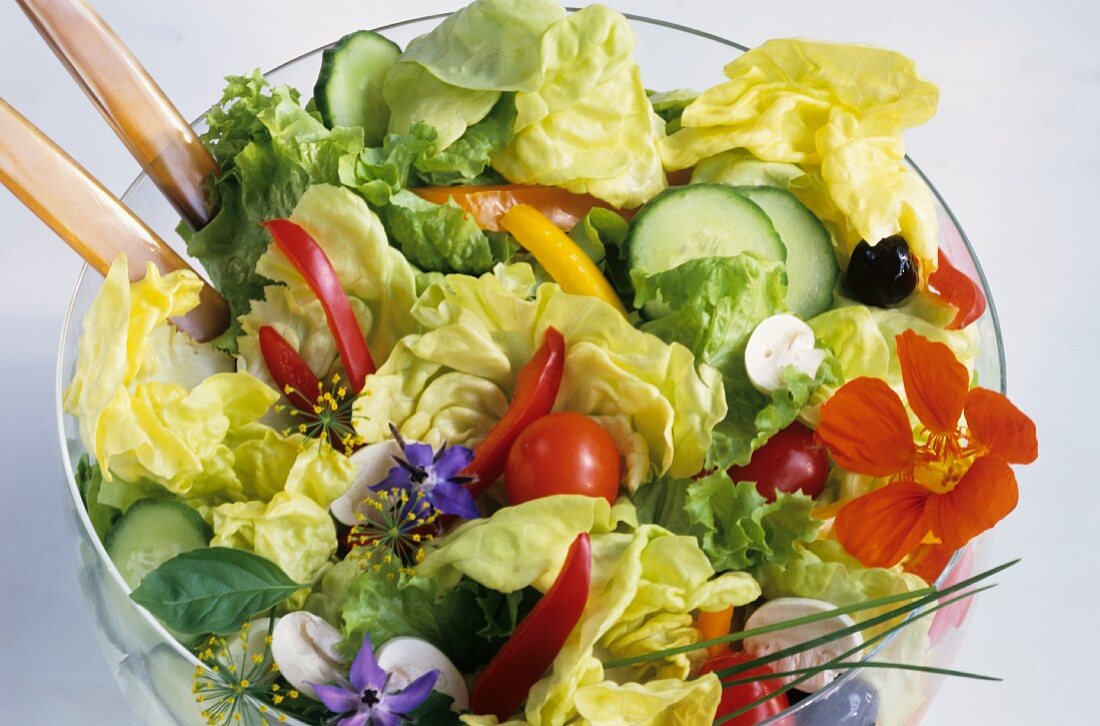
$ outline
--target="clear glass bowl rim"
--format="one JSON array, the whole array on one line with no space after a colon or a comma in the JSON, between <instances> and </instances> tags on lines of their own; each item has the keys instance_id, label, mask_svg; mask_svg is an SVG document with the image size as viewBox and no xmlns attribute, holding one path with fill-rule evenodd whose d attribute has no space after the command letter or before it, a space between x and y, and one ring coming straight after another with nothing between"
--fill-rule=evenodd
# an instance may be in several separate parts
<instances>
[{"instance_id":1,"label":"clear glass bowl rim","mask_svg":"<svg viewBox=\"0 0 1100 726\"><path fill-rule=\"evenodd\" d=\"M130 591L94 530L76 484L74 467L68 453L64 422L63 397L65 385L64 355L69 326L82 323L74 319L81 284L91 269L86 263L79 272L63 321L55 377L55 407L58 436L67 483L82 525L96 548L97 557L124 592ZM910 157L906 155L906 162L923 180L945 212L959 235L973 264L988 305L988 312L994 334L999 375L997 390L1006 393L1006 367L1002 332L996 308L985 273L969 239L949 205L928 177ZM676 31L722 44L742 52L748 51L749 47L711 33L666 20L628 13L622 14L632 21ZM827 698L847 681L857 675L857 669L851 669L826 686L763 723L774 723ZM196 666L201 665L196 657L180 643L147 611L141 608L141 613L149 625L180 655ZM403 20L372 28L377 33L448 17L453 12L443 12ZM322 52L333 44L334 41L301 54L266 71L265 75L275 73ZM149 177L142 171L127 188L121 198L124 203ZM961 550L956 552L935 584L939 586L951 575L962 554ZM894 639L891 635L865 656L865 660L872 658ZM201 115L191 126L196 126L204 121ZM568 6L567 11L574 12L581 8Z\"/></svg>"}]
</instances>

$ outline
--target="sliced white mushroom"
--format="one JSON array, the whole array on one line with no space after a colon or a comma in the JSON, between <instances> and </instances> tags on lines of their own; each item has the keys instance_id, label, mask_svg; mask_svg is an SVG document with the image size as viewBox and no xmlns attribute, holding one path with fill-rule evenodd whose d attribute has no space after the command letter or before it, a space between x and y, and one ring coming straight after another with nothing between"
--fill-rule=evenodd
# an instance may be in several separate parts
<instances>
[{"instance_id":1,"label":"sliced white mushroom","mask_svg":"<svg viewBox=\"0 0 1100 726\"><path fill-rule=\"evenodd\" d=\"M390 470L396 465L393 457L401 454L401 448L395 440L389 439L360 448L350 459L357 466L355 479L347 491L332 503L329 509L336 520L348 526L354 526L357 522L356 512L360 510L362 503L372 495L370 488L385 480Z\"/></svg>"},{"instance_id":2,"label":"sliced white mushroom","mask_svg":"<svg viewBox=\"0 0 1100 726\"><path fill-rule=\"evenodd\" d=\"M432 644L422 639L414 637L398 637L388 641L379 648L376 654L377 662L381 668L389 673L388 688L401 688L429 671L438 670L439 674L433 690L451 696L454 700L452 710L459 712L469 707L469 697L467 687L462 675L445 654Z\"/></svg>"},{"instance_id":3,"label":"sliced white mushroom","mask_svg":"<svg viewBox=\"0 0 1100 726\"><path fill-rule=\"evenodd\" d=\"M272 633L272 655L283 677L303 694L315 700L318 696L310 684L331 684L347 673L348 665L337 652L337 645L343 637L338 630L316 615L303 611L288 614L278 620Z\"/></svg>"},{"instance_id":4,"label":"sliced white mushroom","mask_svg":"<svg viewBox=\"0 0 1100 726\"><path fill-rule=\"evenodd\" d=\"M855 624L849 615L843 614L814 622L761 635L748 637L744 641L744 650L754 657L764 656L837 631ZM803 617L833 610L836 606L820 600L804 598L780 598L767 602L755 611L745 623L745 630L760 628ZM769 665L774 672L781 672L822 665L846 652L862 645L864 637L857 632L773 662ZM840 671L834 670L824 670L798 685L799 690L813 692L823 687L836 678ZM786 684L799 676L793 676L782 679Z\"/></svg>"},{"instance_id":5,"label":"sliced white mushroom","mask_svg":"<svg viewBox=\"0 0 1100 726\"><path fill-rule=\"evenodd\" d=\"M815 377L825 357L825 352L815 347L815 337L813 331L804 321L790 314L777 314L765 319L754 329L747 343L745 354L746 371L752 384L763 393L768 394L786 387L782 374L785 368L792 366L811 377Z\"/></svg>"}]
</instances>

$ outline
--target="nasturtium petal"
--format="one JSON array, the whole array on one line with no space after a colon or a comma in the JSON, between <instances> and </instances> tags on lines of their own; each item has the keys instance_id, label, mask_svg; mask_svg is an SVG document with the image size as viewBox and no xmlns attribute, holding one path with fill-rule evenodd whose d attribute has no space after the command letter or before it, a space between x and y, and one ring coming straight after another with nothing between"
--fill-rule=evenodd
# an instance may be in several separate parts
<instances>
[{"instance_id":1,"label":"nasturtium petal","mask_svg":"<svg viewBox=\"0 0 1100 726\"><path fill-rule=\"evenodd\" d=\"M834 528L837 538L847 551L867 567L893 567L917 547L932 527L925 510L928 501L937 497L916 482L900 481L851 500L836 515Z\"/></svg>"},{"instance_id":2,"label":"nasturtium petal","mask_svg":"<svg viewBox=\"0 0 1100 726\"><path fill-rule=\"evenodd\" d=\"M913 463L916 449L907 413L896 393L884 382L874 378L860 377L845 384L821 407L821 419L816 432L817 438L826 445L834 461L843 468L857 473L875 476L886 476L902 472Z\"/></svg>"},{"instance_id":3,"label":"nasturtium petal","mask_svg":"<svg viewBox=\"0 0 1100 726\"><path fill-rule=\"evenodd\" d=\"M1026 464L1033 462L1038 457L1038 444L1034 422L1001 394L982 388L974 388L967 394L964 406L966 421L971 437L991 453L1009 463Z\"/></svg>"},{"instance_id":4,"label":"nasturtium petal","mask_svg":"<svg viewBox=\"0 0 1100 726\"><path fill-rule=\"evenodd\" d=\"M897 351L900 362L903 381L909 406L925 426L935 433L945 433L954 431L958 425L969 385L969 375L965 367L959 362L946 344L929 340L908 329L896 337Z\"/></svg>"},{"instance_id":5,"label":"nasturtium petal","mask_svg":"<svg viewBox=\"0 0 1100 726\"><path fill-rule=\"evenodd\" d=\"M945 544L957 548L962 546L974 537L991 528L1014 509L1018 501L1018 487L1013 470L998 456L984 456L975 460L967 472L951 491L930 497L927 507L931 529Z\"/></svg>"}]
</instances>

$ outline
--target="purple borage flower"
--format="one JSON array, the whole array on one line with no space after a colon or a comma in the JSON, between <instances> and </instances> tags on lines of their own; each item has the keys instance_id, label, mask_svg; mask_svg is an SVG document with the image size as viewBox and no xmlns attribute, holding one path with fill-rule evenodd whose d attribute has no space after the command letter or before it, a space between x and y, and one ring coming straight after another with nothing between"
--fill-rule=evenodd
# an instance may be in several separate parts
<instances>
[{"instance_id":1,"label":"purple borage flower","mask_svg":"<svg viewBox=\"0 0 1100 726\"><path fill-rule=\"evenodd\" d=\"M375 658L370 638L367 637L351 666L348 681L337 685L310 684L323 704L332 712L338 714L337 726L397 726L411 720L408 715L428 698L439 676L439 670L430 670L402 688L393 688L390 684L390 675L380 667Z\"/></svg>"},{"instance_id":2,"label":"purple borage flower","mask_svg":"<svg viewBox=\"0 0 1100 726\"><path fill-rule=\"evenodd\" d=\"M464 486L472 478L458 475L474 459L474 451L462 446L444 446L437 452L428 444L406 442L392 424L391 430L405 457L393 457L398 466L392 468L384 481L372 487L373 491L400 489L414 495L421 491L439 513L470 519L481 517L473 497Z\"/></svg>"}]
</instances>

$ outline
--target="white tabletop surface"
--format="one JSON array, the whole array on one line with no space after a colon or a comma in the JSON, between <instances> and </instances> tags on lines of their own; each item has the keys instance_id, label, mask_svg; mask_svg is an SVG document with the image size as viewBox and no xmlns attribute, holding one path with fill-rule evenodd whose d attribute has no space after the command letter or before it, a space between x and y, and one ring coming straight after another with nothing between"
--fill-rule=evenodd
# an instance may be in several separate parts
<instances>
[{"instance_id":1,"label":"white tabletop surface","mask_svg":"<svg viewBox=\"0 0 1100 726\"><path fill-rule=\"evenodd\" d=\"M1011 396L1039 425L1042 455L1038 463L1021 471L1021 504L1013 516L999 527L993 559L1025 558L976 609L958 667L1005 677L1006 684L947 683L925 721L931 724L1086 723L1078 702L1090 697L1098 654L1097 518L1100 513L1095 426L1088 417L1098 409L1099 324L1088 311L1100 281L1098 224L1100 163L1100 4L1094 0L983 0L924 0L902 4L880 0L707 1L617 0L617 9L673 20L747 43L791 35L869 42L906 52L943 92L938 116L908 135L908 148L950 202L986 267L1005 332ZM0 189L0 219L3 259L0 276L0 586L0 724L125 724L134 722L93 641L65 531L53 398L54 359L64 311L79 267L78 260L8 193ZM189 119L217 99L223 75L274 64L334 39L333 27L367 27L457 7L458 1L291 0L97 0L98 8ZM16 7L0 3L0 95L23 112L118 194L138 170Z\"/></svg>"}]
</instances>

